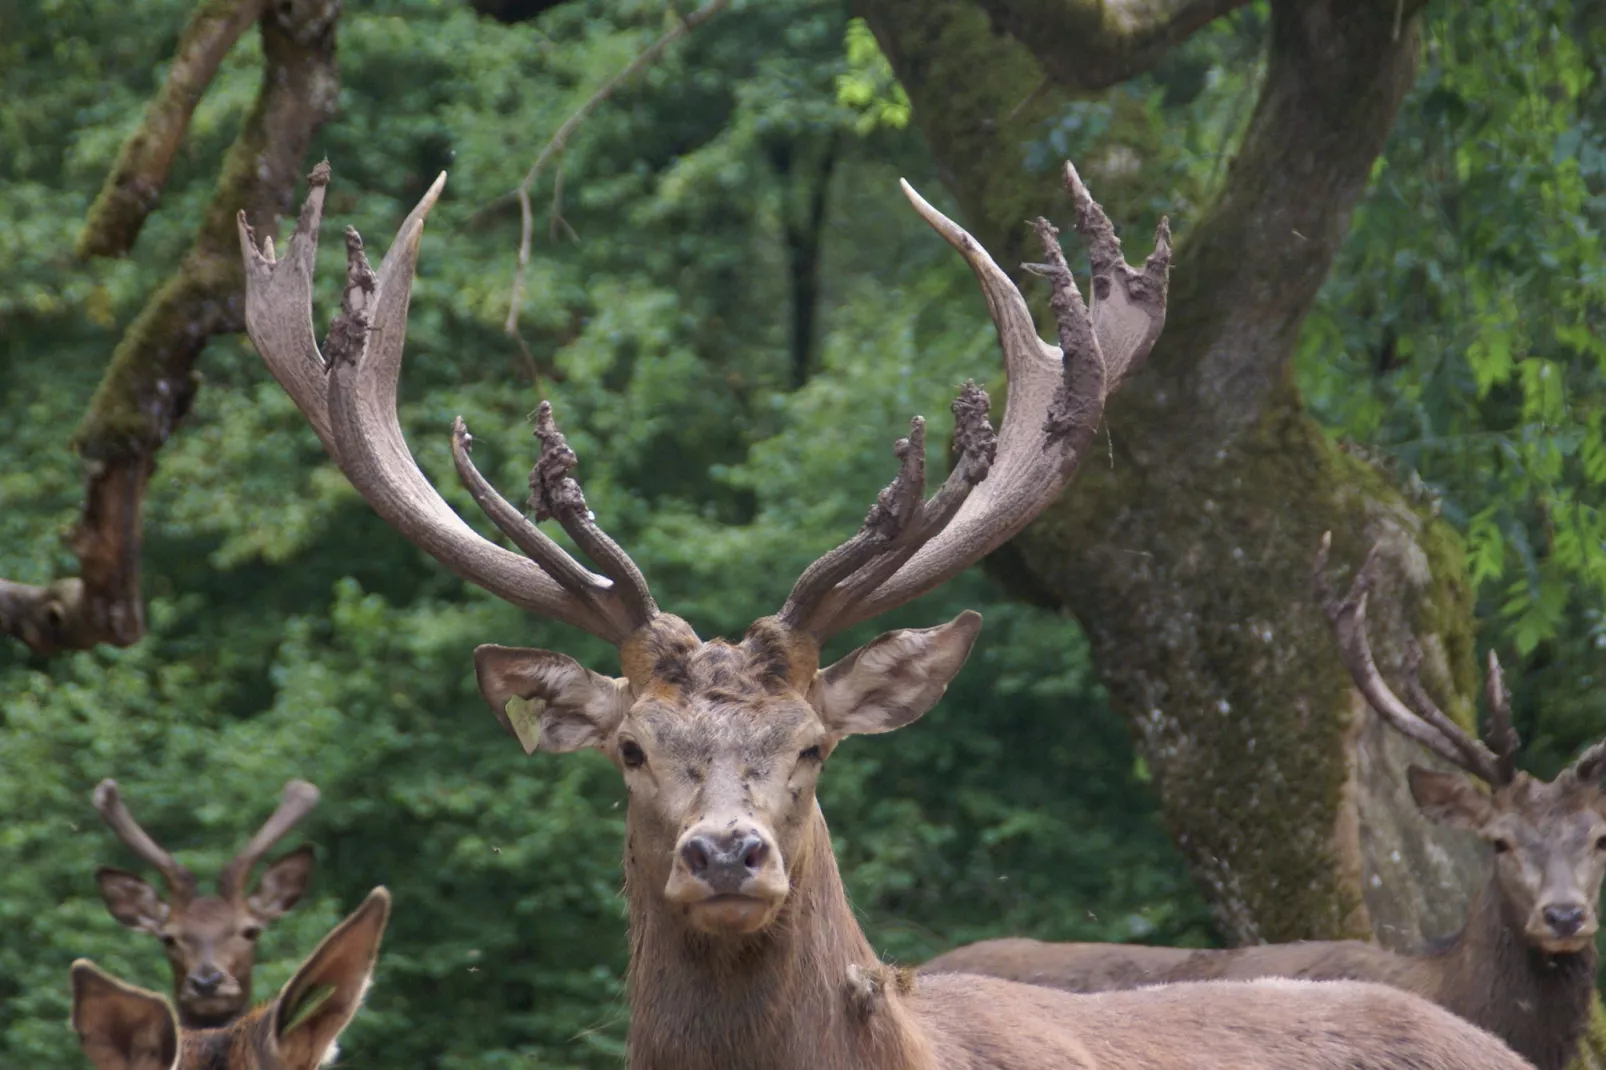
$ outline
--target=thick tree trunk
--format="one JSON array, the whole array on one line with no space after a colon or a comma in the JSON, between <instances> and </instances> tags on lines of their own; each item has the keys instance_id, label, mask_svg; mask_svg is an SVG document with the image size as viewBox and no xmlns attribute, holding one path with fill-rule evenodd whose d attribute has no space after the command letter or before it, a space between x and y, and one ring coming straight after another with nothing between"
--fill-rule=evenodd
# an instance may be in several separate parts
<instances>
[{"instance_id":1,"label":"thick tree trunk","mask_svg":"<svg viewBox=\"0 0 1606 1070\"><path fill-rule=\"evenodd\" d=\"M1411 78L1418 44L1412 5L1385 0L1274 3L1266 80L1243 144L1215 200L1181 239L1172 278L1168 322L1146 370L1123 389L1108 414L1113 464L1086 465L1064 498L1013 544L1007 570L1073 609L1088 631L1115 706L1133 725L1158 782L1170 825L1233 943L1374 934L1394 946L1414 946L1458 928L1477 864L1466 844L1425 824L1403 792L1403 765L1422 756L1375 725L1354 694L1310 589L1309 568L1323 530L1334 532L1336 562L1356 565L1370 542L1385 540L1388 583L1372 599L1373 642L1389 672L1408 633L1423 642L1428 684L1457 717L1470 718L1475 690L1471 610L1457 538L1362 461L1339 450L1303 412L1288 366L1299 325L1321 285ZM1086 68L1040 33L1029 46L1055 53L1041 64L1022 45L989 32L989 17L970 3L858 0L914 104L915 116L974 231L1007 261L1020 259L1021 220L1063 204L1048 175L1024 175L1023 146L1037 116L1018 106L1046 76L1079 69L1075 90L1088 88ZM995 21L1008 27L1009 9L1045 6L987 0ZM1056 106L1053 94L1039 94L1038 112Z\"/></svg>"}]
</instances>

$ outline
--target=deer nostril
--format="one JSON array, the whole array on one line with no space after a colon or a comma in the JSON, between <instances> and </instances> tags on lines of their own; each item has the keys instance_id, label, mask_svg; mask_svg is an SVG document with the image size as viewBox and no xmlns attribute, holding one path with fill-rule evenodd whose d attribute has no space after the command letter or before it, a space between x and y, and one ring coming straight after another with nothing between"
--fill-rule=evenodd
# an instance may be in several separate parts
<instances>
[{"instance_id":1,"label":"deer nostril","mask_svg":"<svg viewBox=\"0 0 1606 1070\"><path fill-rule=\"evenodd\" d=\"M1559 936L1567 937L1576 934L1583 926L1585 911L1581 906L1552 906L1545 908L1543 915L1548 926Z\"/></svg>"},{"instance_id":2,"label":"deer nostril","mask_svg":"<svg viewBox=\"0 0 1606 1070\"><path fill-rule=\"evenodd\" d=\"M193 989L200 995L212 995L220 985L223 979L223 974L215 967L208 966L192 973L190 977L190 983Z\"/></svg>"},{"instance_id":3,"label":"deer nostril","mask_svg":"<svg viewBox=\"0 0 1606 1070\"><path fill-rule=\"evenodd\" d=\"M698 836L690 839L682 846L681 851L682 860L689 872L694 876L700 876L707 870L712 852L712 846L705 837Z\"/></svg>"},{"instance_id":4,"label":"deer nostril","mask_svg":"<svg viewBox=\"0 0 1606 1070\"><path fill-rule=\"evenodd\" d=\"M749 835L739 845L741 861L747 869L756 871L761 868L768 856L769 848L767 843L755 836Z\"/></svg>"}]
</instances>

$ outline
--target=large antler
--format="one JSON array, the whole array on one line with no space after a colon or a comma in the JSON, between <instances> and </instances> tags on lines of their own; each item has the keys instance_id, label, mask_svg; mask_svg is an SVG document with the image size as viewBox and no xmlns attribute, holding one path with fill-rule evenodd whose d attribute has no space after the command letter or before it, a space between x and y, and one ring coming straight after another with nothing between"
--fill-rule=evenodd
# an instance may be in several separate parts
<instances>
[{"instance_id":1,"label":"large antler","mask_svg":"<svg viewBox=\"0 0 1606 1070\"><path fill-rule=\"evenodd\" d=\"M347 228L348 275L341 308L320 353L312 327L312 290L318 231L330 170L323 162L309 176L310 191L284 257L276 259L271 239L259 250L242 211L238 222L245 266L247 331L270 369L296 403L349 481L387 522L458 575L515 604L619 644L658 612L644 580L629 558L592 521L577 483L566 473L576 462L544 403L536 432L543 445L532 481L537 520L553 515L606 575L590 573L489 486L467 457L472 440L460 418L453 427L452 448L458 472L478 504L528 558L512 553L478 535L446 503L417 466L402 435L395 405L413 274L424 220L445 186L443 172L404 221L376 274L368 264L358 232Z\"/></svg>"},{"instance_id":2,"label":"large antler","mask_svg":"<svg viewBox=\"0 0 1606 1070\"><path fill-rule=\"evenodd\" d=\"M1344 598L1336 597L1326 573L1331 544L1331 532L1324 534L1313 568L1313 586L1337 637L1340 655L1355 683L1374 710L1394 728L1446 760L1497 788L1511 782L1515 774L1515 754L1521 743L1512 722L1509 698L1495 651L1489 651L1485 687L1490 714L1483 741L1473 739L1436 705L1421 683L1418 675L1422 654L1414 640L1408 640L1404 660L1406 694L1404 702L1385 684L1373 658L1366 630L1366 601L1376 581L1380 544L1373 545Z\"/></svg>"},{"instance_id":3,"label":"large antler","mask_svg":"<svg viewBox=\"0 0 1606 1070\"><path fill-rule=\"evenodd\" d=\"M120 839L144 861L160 872L168 888L175 908L194 897L196 882L193 873L175 861L135 820L121 798L118 783L113 779L108 778L101 781L94 790L92 797L95 808Z\"/></svg>"},{"instance_id":4,"label":"large antler","mask_svg":"<svg viewBox=\"0 0 1606 1070\"><path fill-rule=\"evenodd\" d=\"M261 858L315 807L320 797L318 789L307 781L291 780L285 784L280 804L252 839L243 847L223 870L219 880L219 895L232 900L241 900L246 896L248 875Z\"/></svg>"},{"instance_id":5,"label":"large antler","mask_svg":"<svg viewBox=\"0 0 1606 1070\"><path fill-rule=\"evenodd\" d=\"M999 335L1009 381L1004 424L996 436L987 418L989 400L985 391L968 381L954 405L958 459L939 493L924 501L924 424L918 417L894 449L901 462L898 477L881 493L858 534L811 565L800 577L781 612L781 622L824 638L905 602L946 581L1017 533L1060 493L1089 449L1109 396L1144 361L1163 327L1171 251L1167 221L1161 219L1153 252L1140 272L1126 264L1112 224L1067 162L1064 179L1075 209L1075 227L1091 245L1092 310L1085 304L1060 249L1057 230L1043 218L1035 222L1049 263L1026 267L1050 279L1061 345L1041 342L1023 295L980 244L903 182L903 191L919 214L966 259L976 275Z\"/></svg>"}]
</instances>

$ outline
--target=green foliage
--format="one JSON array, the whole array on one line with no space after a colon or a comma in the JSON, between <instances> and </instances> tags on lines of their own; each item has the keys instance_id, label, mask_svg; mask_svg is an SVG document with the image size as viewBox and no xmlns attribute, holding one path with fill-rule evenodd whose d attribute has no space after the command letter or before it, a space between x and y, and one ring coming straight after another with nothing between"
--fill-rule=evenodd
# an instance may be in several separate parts
<instances>
[{"instance_id":1,"label":"green foliage","mask_svg":"<svg viewBox=\"0 0 1606 1070\"><path fill-rule=\"evenodd\" d=\"M480 468L507 493L523 484L533 452L527 414L548 395L580 456L589 503L640 562L660 599L706 633L734 633L778 604L805 563L852 532L894 467L890 446L914 412L932 416L932 443L944 442L947 403L965 376L996 377L996 343L967 269L909 213L895 187L900 173L939 195L929 161L886 114L865 134L837 79L875 63L843 53L851 32L839 4L813 0L740 5L695 34L588 120L563 159L562 225L539 229L522 320L530 358L501 334L517 242L517 211L507 196L544 140L591 89L663 29L664 5L628 0L563 5L533 25L500 26L446 0L393 0L346 10L340 28L341 108L312 149L335 167L320 254L318 323L328 321L344 262L339 228L353 222L378 250L437 171L450 167L448 191L425 232L401 411L414 452L456 509L480 521L452 474L445 431L460 413L475 431ZM468 655L482 641L554 646L605 672L617 667L606 645L527 617L453 578L379 522L322 455L312 433L242 340L211 344L196 412L165 448L147 507L145 574L152 634L138 646L35 662L8 646L0 664L0 1066L81 1067L67 1022L67 963L85 954L137 984L169 988L157 941L119 928L96 899L93 867L131 862L88 805L93 783L115 774L136 813L189 866L213 875L295 775L318 783L325 799L301 832L320 847L312 895L264 936L256 995L266 999L327 929L379 882L396 897L376 988L343 1047L368 1064L456 1069L617 1066L623 1037L622 785L600 756L524 756L478 698ZM1010 604L976 574L832 645L834 657L886 627L934 623L972 605L988 620L972 660L937 711L892 738L849 743L832 762L821 791L854 900L878 948L904 962L983 935L1207 942L1203 909L1167 840L1123 726L1103 706L1079 631L1065 618ZM185 246L258 80L258 46L248 37L203 103L170 185L129 260L79 265L69 255L79 219L161 73L189 4L38 3L40 19L0 18L0 92L29 106L0 112L0 575L35 582L73 567L56 534L73 521L81 482L66 440L120 333ZM819 360L806 386L790 389L787 314L800 173L790 162L827 144L837 153L823 238Z\"/></svg>"},{"instance_id":2,"label":"green foliage","mask_svg":"<svg viewBox=\"0 0 1606 1070\"><path fill-rule=\"evenodd\" d=\"M1426 23L1423 69L1355 219L1345 251L1303 333L1298 369L1305 393L1323 419L1420 487L1466 535L1471 578L1478 586L1485 642L1507 652L1508 672L1518 684L1519 725L1530 744L1528 761L1547 775L1606 722L1598 681L1606 630L1599 608L1606 593L1606 427L1606 347L1598 336L1606 286L1601 266L1606 148L1601 129L1600 49L1606 30L1598 5L1557 0L1536 5L1435 5Z\"/></svg>"}]
</instances>

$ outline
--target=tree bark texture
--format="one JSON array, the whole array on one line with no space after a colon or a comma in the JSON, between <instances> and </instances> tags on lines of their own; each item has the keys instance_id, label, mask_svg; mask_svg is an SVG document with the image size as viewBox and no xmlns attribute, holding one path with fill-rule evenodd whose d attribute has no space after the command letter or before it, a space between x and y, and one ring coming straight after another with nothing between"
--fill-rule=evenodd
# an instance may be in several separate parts
<instances>
[{"instance_id":1,"label":"tree bark texture","mask_svg":"<svg viewBox=\"0 0 1606 1070\"><path fill-rule=\"evenodd\" d=\"M264 59L263 85L239 135L225 155L215 192L197 235L176 271L158 288L125 331L73 440L86 468L85 506L69 542L80 563L80 575L39 587L0 580L0 628L42 655L104 643L127 647L144 633L140 576L143 498L160 446L191 407L198 383L194 365L211 336L243 330L243 278L234 216L242 210L269 232L288 208L312 133L334 110L339 85L333 50L340 0L281 0L262 9L259 20ZM86 235L112 212L120 221L107 232L125 234L131 216L117 180L130 160L149 157L147 146L170 136L174 119L157 104L146 118L156 125L135 131L92 214ZM182 59L203 19L198 15L180 46ZM186 80L184 90L164 89L161 99L199 91ZM109 198L124 209L105 208ZM155 194L143 186L142 199Z\"/></svg>"},{"instance_id":2,"label":"tree bark texture","mask_svg":"<svg viewBox=\"0 0 1606 1070\"><path fill-rule=\"evenodd\" d=\"M1073 610L1086 628L1115 707L1131 722L1157 780L1169 824L1232 943L1369 935L1402 948L1458 929L1480 863L1472 846L1423 822L1404 790L1404 766L1425 756L1381 728L1354 694L1310 587L1310 566L1323 530L1334 532L1334 561L1353 568L1373 541L1383 540L1386 582L1371 598L1372 636L1386 675L1397 669L1405 636L1416 635L1425 651L1424 679L1455 717L1471 718L1477 683L1471 631L1472 605L1457 537L1362 460L1337 448L1303 411L1289 368L1297 331L1327 272L1413 73L1418 44L1413 5L1387 0L1279 0L1273 3L1266 77L1242 145L1213 202L1181 237L1172 276L1167 326L1145 370L1126 386L1108 411L1111 462L1087 463L1063 498L1011 545L1001 570ZM857 0L913 103L914 116L973 230L1006 263L1020 260L1026 217L1066 212L1052 174L1027 174L1023 162L1039 118L1065 98L1056 94L1136 73L1164 51L1115 47L1092 22L1053 21L1110 7L1096 2ZM1056 89L1022 109L1046 76ZM989 31L1018 28L1024 43Z\"/></svg>"}]
</instances>

